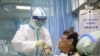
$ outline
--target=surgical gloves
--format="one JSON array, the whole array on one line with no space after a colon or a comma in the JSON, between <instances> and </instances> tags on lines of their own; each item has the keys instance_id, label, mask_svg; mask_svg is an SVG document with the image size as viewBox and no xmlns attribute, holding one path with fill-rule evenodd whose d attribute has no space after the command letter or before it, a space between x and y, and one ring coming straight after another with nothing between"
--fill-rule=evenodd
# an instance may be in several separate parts
<instances>
[{"instance_id":1,"label":"surgical gloves","mask_svg":"<svg viewBox=\"0 0 100 56\"><path fill-rule=\"evenodd\" d=\"M37 40L35 47L43 47L43 49L46 44L43 40L39 40L38 42Z\"/></svg>"}]
</instances>

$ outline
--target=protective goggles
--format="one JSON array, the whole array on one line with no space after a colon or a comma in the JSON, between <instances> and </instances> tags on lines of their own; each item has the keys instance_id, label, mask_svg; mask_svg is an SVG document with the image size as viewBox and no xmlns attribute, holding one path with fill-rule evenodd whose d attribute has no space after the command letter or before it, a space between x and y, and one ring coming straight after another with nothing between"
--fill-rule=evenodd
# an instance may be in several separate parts
<instances>
[{"instance_id":1,"label":"protective goggles","mask_svg":"<svg viewBox=\"0 0 100 56\"><path fill-rule=\"evenodd\" d=\"M48 19L47 18L47 16L33 16L33 19L44 20Z\"/></svg>"}]
</instances>

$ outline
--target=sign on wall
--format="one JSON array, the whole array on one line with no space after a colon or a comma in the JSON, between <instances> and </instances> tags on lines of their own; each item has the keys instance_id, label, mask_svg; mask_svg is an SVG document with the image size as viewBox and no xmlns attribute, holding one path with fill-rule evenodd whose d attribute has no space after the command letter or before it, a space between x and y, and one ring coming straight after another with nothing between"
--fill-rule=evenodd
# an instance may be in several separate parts
<instances>
[{"instance_id":1,"label":"sign on wall","mask_svg":"<svg viewBox=\"0 0 100 56\"><path fill-rule=\"evenodd\" d=\"M100 30L100 10L80 10L79 17L79 34L82 35L82 34L91 32L95 31Z\"/></svg>"}]
</instances>

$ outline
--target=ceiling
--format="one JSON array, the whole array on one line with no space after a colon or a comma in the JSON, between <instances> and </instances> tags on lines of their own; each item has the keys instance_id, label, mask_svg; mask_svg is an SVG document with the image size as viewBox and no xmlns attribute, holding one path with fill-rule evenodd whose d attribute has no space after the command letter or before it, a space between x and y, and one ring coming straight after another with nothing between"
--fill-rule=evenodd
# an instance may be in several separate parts
<instances>
[{"instance_id":1,"label":"ceiling","mask_svg":"<svg viewBox=\"0 0 100 56\"><path fill-rule=\"evenodd\" d=\"M14 7L17 5L24 5L31 6L31 0L0 0L0 16L7 17L28 17L31 15L30 11L32 10L19 10Z\"/></svg>"}]
</instances>

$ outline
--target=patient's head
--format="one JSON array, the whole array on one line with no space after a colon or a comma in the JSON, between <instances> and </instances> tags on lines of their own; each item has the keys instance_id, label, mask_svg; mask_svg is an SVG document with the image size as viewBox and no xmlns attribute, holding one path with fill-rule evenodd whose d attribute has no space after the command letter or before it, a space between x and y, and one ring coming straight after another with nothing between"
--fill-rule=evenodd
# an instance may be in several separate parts
<instances>
[{"instance_id":1,"label":"patient's head","mask_svg":"<svg viewBox=\"0 0 100 56\"><path fill-rule=\"evenodd\" d=\"M78 34L75 32L71 30L65 30L58 44L60 44L58 46L61 50L63 53L68 53L72 51L76 52L76 45L78 41Z\"/></svg>"}]
</instances>

